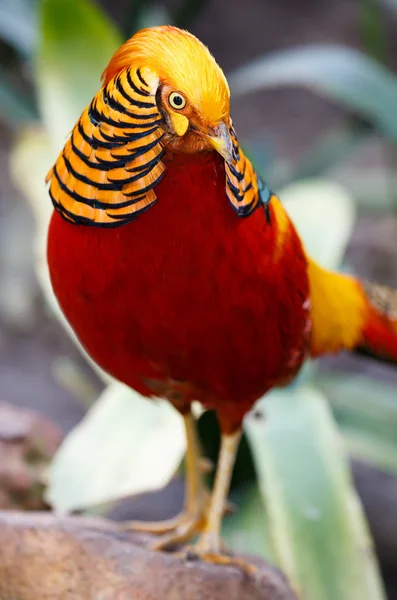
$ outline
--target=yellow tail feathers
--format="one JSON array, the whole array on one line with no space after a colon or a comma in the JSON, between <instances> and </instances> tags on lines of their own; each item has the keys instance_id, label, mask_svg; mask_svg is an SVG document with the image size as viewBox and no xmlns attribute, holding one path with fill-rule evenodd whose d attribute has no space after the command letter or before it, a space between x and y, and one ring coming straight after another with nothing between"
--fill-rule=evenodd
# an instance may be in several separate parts
<instances>
[{"instance_id":1,"label":"yellow tail feathers","mask_svg":"<svg viewBox=\"0 0 397 600\"><path fill-rule=\"evenodd\" d=\"M362 283L348 275L340 274L325 270L308 258L308 271L311 294L311 311L312 321L311 354L317 356L327 353L335 353L343 349L352 350L361 349L380 358L386 358L397 362L397 291L374 284Z\"/></svg>"}]
</instances>

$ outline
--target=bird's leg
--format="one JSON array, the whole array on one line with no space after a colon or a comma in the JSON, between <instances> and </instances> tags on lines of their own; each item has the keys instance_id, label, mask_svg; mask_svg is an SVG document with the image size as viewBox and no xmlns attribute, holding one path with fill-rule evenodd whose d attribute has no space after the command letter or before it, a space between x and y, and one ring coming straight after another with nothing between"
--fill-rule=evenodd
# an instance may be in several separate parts
<instances>
[{"instance_id":1,"label":"bird's leg","mask_svg":"<svg viewBox=\"0 0 397 600\"><path fill-rule=\"evenodd\" d=\"M210 562L218 564L233 565L237 566L250 575L256 572L256 567L247 563L243 560L224 553L221 537L221 525L230 485L235 460L241 436L241 429L232 434L223 434L214 487L209 508L206 514L206 520L199 539L195 545L191 548L189 553Z\"/></svg>"},{"instance_id":2,"label":"bird's leg","mask_svg":"<svg viewBox=\"0 0 397 600\"><path fill-rule=\"evenodd\" d=\"M236 455L241 437L241 430L229 435L222 435L220 452L219 457L215 481L209 509L206 516L206 523L200 538L194 548L200 556L204 554L220 554L222 545L220 534L224 508L227 498Z\"/></svg>"},{"instance_id":3,"label":"bird's leg","mask_svg":"<svg viewBox=\"0 0 397 600\"><path fill-rule=\"evenodd\" d=\"M187 438L185 506L183 512L172 519L156 522L144 522L132 521L121 524L122 529L148 533L163 534L152 546L156 549L165 548L189 539L201 529L208 495L203 479L203 472L208 469L208 463L202 459L195 421L191 413L184 415L184 420Z\"/></svg>"}]
</instances>

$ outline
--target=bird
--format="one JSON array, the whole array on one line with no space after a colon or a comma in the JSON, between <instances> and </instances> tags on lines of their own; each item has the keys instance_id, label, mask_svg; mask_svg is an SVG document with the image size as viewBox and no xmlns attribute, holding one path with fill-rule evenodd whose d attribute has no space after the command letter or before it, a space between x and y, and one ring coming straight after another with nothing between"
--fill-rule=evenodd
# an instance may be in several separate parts
<instances>
[{"instance_id":1,"label":"bird","mask_svg":"<svg viewBox=\"0 0 397 600\"><path fill-rule=\"evenodd\" d=\"M278 196L264 183L241 148L230 115L230 92L225 75L206 46L190 33L173 26L161 26L139 30L115 52L103 74L100 89L79 118L46 179L53 210L48 232L47 255L51 282L60 307L85 350L103 370L149 399L165 398L183 415L187 438L185 507L181 515L160 523L131 523L131 527L156 533L153 548L165 551L182 545L199 558L223 565L237 561L223 546L221 532L233 467L241 436L243 419L259 398L275 387L287 385L298 373L305 359L343 350L368 352L391 361L397 361L397 291L324 269L309 256ZM216 412L221 432L221 444L212 493L204 487L202 454L192 410L194 400Z\"/></svg>"}]
</instances>

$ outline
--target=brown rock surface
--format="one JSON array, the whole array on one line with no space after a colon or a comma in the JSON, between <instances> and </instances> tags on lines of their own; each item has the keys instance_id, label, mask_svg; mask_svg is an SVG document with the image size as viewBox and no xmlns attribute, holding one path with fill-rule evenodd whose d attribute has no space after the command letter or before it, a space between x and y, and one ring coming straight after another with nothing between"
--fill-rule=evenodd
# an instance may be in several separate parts
<instances>
[{"instance_id":1,"label":"brown rock surface","mask_svg":"<svg viewBox=\"0 0 397 600\"><path fill-rule=\"evenodd\" d=\"M107 524L102 528L96 520L79 517L58 518L47 513L25 513L0 511L0 600L186 600L297 600L279 571L260 559L252 559L260 568L255 578L249 578L235 567L214 566L200 561L187 561L170 554L152 552L145 548L142 536L120 533Z\"/></svg>"}]
</instances>

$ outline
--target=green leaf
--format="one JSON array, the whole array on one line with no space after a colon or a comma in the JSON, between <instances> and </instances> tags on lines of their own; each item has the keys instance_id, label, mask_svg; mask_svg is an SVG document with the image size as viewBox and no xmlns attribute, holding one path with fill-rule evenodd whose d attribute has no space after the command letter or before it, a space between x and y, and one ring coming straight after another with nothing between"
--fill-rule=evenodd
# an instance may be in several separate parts
<instances>
[{"instance_id":1,"label":"green leaf","mask_svg":"<svg viewBox=\"0 0 397 600\"><path fill-rule=\"evenodd\" d=\"M382 427L389 427L397 433L397 399L395 386L384 381L380 382L367 376L335 372L329 374L319 371L314 378L314 383L327 397L336 412L342 414L348 411L361 417L372 424L378 424ZM381 429L383 434L385 429Z\"/></svg>"},{"instance_id":2,"label":"green leaf","mask_svg":"<svg viewBox=\"0 0 397 600\"><path fill-rule=\"evenodd\" d=\"M383 471L397 476L397 444L381 437L361 429L357 429L353 427L342 425L341 429L344 439L346 451L353 457L373 466Z\"/></svg>"},{"instance_id":3,"label":"green leaf","mask_svg":"<svg viewBox=\"0 0 397 600\"><path fill-rule=\"evenodd\" d=\"M357 51L346 47L327 45L311 45L281 51L254 60L231 74L228 79L234 96L241 96L251 92L278 86L295 85L303 86L337 101L373 122L390 138L397 141L397 120L395 114L395 100L397 96L397 78L381 65Z\"/></svg>"},{"instance_id":4,"label":"green leaf","mask_svg":"<svg viewBox=\"0 0 397 600\"><path fill-rule=\"evenodd\" d=\"M183 421L179 413L166 401L149 401L122 384L114 383L109 386L79 424L65 439L52 462L48 476L47 501L58 511L67 512L109 502L125 496L151 491L164 487L170 480L178 468L183 457L186 443Z\"/></svg>"},{"instance_id":5,"label":"green leaf","mask_svg":"<svg viewBox=\"0 0 397 600\"><path fill-rule=\"evenodd\" d=\"M255 461L261 489L267 508L269 531L278 565L293 584L298 594L306 600L380 600L385 598L372 547L362 510L352 484L337 431L325 397L311 385L292 389L273 391L259 406L267 415L263 420L247 417L245 427Z\"/></svg>"},{"instance_id":6,"label":"green leaf","mask_svg":"<svg viewBox=\"0 0 397 600\"><path fill-rule=\"evenodd\" d=\"M110 58L123 41L116 27L96 5L88 0L42 0L40 14L40 41L36 65L39 103L44 122L54 147L57 151L63 146L66 137L84 108L100 88L100 77Z\"/></svg>"},{"instance_id":7,"label":"green leaf","mask_svg":"<svg viewBox=\"0 0 397 600\"><path fill-rule=\"evenodd\" d=\"M280 190L280 197L287 211L299 233L309 254L326 268L337 269L340 265L355 222L355 212L354 201L342 186L323 179L313 179L292 184Z\"/></svg>"},{"instance_id":8,"label":"green leaf","mask_svg":"<svg viewBox=\"0 0 397 600\"><path fill-rule=\"evenodd\" d=\"M385 64L387 57L387 35L383 18L383 12L381 8L379 0L360 0L359 11L360 20L361 20L360 27L365 49L369 55Z\"/></svg>"},{"instance_id":9,"label":"green leaf","mask_svg":"<svg viewBox=\"0 0 397 600\"><path fill-rule=\"evenodd\" d=\"M314 379L315 385L324 392L329 400L344 437L347 449L355 457L389 472L397 473L397 401L395 387L384 382L378 382L368 377L334 373L330 375L318 372Z\"/></svg>"},{"instance_id":10,"label":"green leaf","mask_svg":"<svg viewBox=\"0 0 397 600\"><path fill-rule=\"evenodd\" d=\"M271 546L268 533L268 527L263 500L259 491L256 487L250 486L239 490L233 495L232 500L237 505L237 509L235 513L225 518L223 522L222 536L226 543L235 553L242 554L251 554L261 556L269 561L273 561Z\"/></svg>"}]
</instances>

